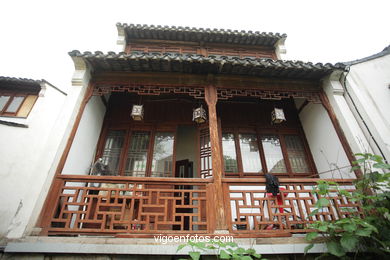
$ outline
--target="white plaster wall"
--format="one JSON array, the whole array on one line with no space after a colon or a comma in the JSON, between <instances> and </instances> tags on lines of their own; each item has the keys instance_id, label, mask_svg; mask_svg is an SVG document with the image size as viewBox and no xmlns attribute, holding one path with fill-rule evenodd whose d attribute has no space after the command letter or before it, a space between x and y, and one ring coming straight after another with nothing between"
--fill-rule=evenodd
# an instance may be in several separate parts
<instances>
[{"instance_id":1,"label":"white plaster wall","mask_svg":"<svg viewBox=\"0 0 390 260\"><path fill-rule=\"evenodd\" d=\"M49 99L53 106L45 107L45 112L54 113L54 107L58 107L58 116L48 120L44 113L37 113L37 118L41 119L36 123L40 128L47 129L46 133L41 132L32 134L30 140L38 138L41 149L34 147L34 155L37 159L29 165L24 165L21 170L30 173L23 177L16 176L13 180L9 180L0 184L4 186L9 186L16 181L25 183L25 190L19 189L15 192L15 189L10 188L18 197L12 201L7 209L4 218L8 223L8 229L5 224L6 232L0 233L8 238L19 238L32 232L35 226L52 182L55 173L71 132L89 82L90 74L82 60L74 60L76 69L72 79L72 86L69 87L68 94L63 102L59 102L53 99ZM15 149L16 154L24 149L25 145L21 145L20 149ZM24 156L19 156L23 158L32 158L31 154ZM11 158L10 162L17 163L16 158ZM24 136L22 141L30 139ZM11 171L6 175L13 176ZM7 200L10 196L7 197L1 201ZM46 135L46 139L42 138Z\"/></svg>"},{"instance_id":2,"label":"white plaster wall","mask_svg":"<svg viewBox=\"0 0 390 260\"><path fill-rule=\"evenodd\" d=\"M364 120L387 160L390 160L390 80L390 55L386 55L381 57L353 65L350 67L350 71L347 75L346 84L347 89ZM371 137L359 116L355 112L355 116L371 145L375 153L380 155L379 150L373 142ZM352 102L348 102L354 112L354 108Z\"/></svg>"},{"instance_id":3,"label":"white plaster wall","mask_svg":"<svg viewBox=\"0 0 390 260\"><path fill-rule=\"evenodd\" d=\"M92 96L86 106L70 150L62 174L78 174L76 175L88 174L94 158L97 144L101 130L106 109L100 97L101 96Z\"/></svg>"},{"instance_id":4,"label":"white plaster wall","mask_svg":"<svg viewBox=\"0 0 390 260\"><path fill-rule=\"evenodd\" d=\"M323 88L329 100L331 106L339 123L349 145L351 149L354 154L359 153L363 153L368 152L372 153L372 149L370 143L365 136L352 111L350 106L347 101L345 97L346 94L340 81L340 73L335 73L327 77L323 82Z\"/></svg>"},{"instance_id":5,"label":"white plaster wall","mask_svg":"<svg viewBox=\"0 0 390 260\"><path fill-rule=\"evenodd\" d=\"M1 120L26 124L29 128L23 128L0 125L0 163L1 167L0 172L0 237L9 234L13 227L21 225L21 221L15 221L15 216L17 215L27 207L31 207L25 199L32 195L29 191L42 189L40 183L45 177L44 169L47 169L48 163L46 156L41 157L48 154L45 148L50 132L52 131L67 96L45 83L43 96L39 96L30 113L27 118L20 118L0 117Z\"/></svg>"},{"instance_id":6,"label":"white plaster wall","mask_svg":"<svg viewBox=\"0 0 390 260\"><path fill-rule=\"evenodd\" d=\"M328 114L322 104L312 104L310 103L302 110L299 116L315 163L319 174L320 174L320 178L355 178L355 174L350 172L350 164Z\"/></svg>"}]
</instances>

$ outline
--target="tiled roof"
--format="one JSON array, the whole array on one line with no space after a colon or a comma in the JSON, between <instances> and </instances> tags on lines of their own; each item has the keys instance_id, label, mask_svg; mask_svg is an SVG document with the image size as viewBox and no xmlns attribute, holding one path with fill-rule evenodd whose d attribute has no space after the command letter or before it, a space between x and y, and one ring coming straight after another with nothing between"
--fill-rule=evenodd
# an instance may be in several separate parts
<instances>
[{"instance_id":1,"label":"tiled roof","mask_svg":"<svg viewBox=\"0 0 390 260\"><path fill-rule=\"evenodd\" d=\"M345 62L343 64L348 66L353 65L367 61L374 59L379 58L383 56L388 55L390 54L390 45L389 45L380 52L364 58L358 59L353 61Z\"/></svg>"},{"instance_id":2,"label":"tiled roof","mask_svg":"<svg viewBox=\"0 0 390 260\"><path fill-rule=\"evenodd\" d=\"M1 76L0 77L0 89L20 89L37 90L41 89L41 85L40 84L44 81L42 80L36 80L24 78L7 77Z\"/></svg>"},{"instance_id":3,"label":"tiled roof","mask_svg":"<svg viewBox=\"0 0 390 260\"><path fill-rule=\"evenodd\" d=\"M43 81L39 80L36 80L24 78L8 77L0 76L0 83L6 83L4 82L10 83L27 84L39 84Z\"/></svg>"},{"instance_id":4,"label":"tiled roof","mask_svg":"<svg viewBox=\"0 0 390 260\"><path fill-rule=\"evenodd\" d=\"M332 65L319 63L315 64L309 62L295 61L288 61L256 58L244 58L221 56L210 56L206 57L201 55L184 54L174 53L149 53L135 52L128 54L121 52L119 53L109 52L105 54L99 51L94 53L88 52L82 53L76 50L69 53L70 57L79 57L83 59L96 71L120 71L175 72L199 74L219 74L246 75L264 77L286 78L297 79L319 79L335 70L344 70L345 65L341 64Z\"/></svg>"},{"instance_id":5,"label":"tiled roof","mask_svg":"<svg viewBox=\"0 0 390 260\"><path fill-rule=\"evenodd\" d=\"M130 39L142 39L165 40L179 41L200 42L221 43L228 44L249 45L272 46L279 40L288 36L286 34L259 32L230 30L202 28L186 27L144 25L127 24L118 23L117 26L118 31L124 30L127 41Z\"/></svg>"}]
</instances>

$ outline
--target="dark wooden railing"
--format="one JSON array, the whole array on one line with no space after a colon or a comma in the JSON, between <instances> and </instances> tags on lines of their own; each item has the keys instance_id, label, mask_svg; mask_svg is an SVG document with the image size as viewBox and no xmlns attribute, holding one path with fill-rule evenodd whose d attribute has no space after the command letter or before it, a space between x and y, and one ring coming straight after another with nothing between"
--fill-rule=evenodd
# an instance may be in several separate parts
<instances>
[{"instance_id":1,"label":"dark wooden railing","mask_svg":"<svg viewBox=\"0 0 390 260\"><path fill-rule=\"evenodd\" d=\"M164 233L202 233L213 234L215 230L215 217L213 195L213 179L167 178L147 178L116 176L61 175L57 177L58 189L53 198L55 206L49 214L47 221L42 223L43 234L54 235L100 235L131 236L143 235L147 236ZM257 236L282 236L294 233L304 233L309 231L308 224L318 220L332 220L348 217L352 214L361 214L360 205L336 194L332 191L330 195L331 204L316 214L310 215L319 197L311 192L318 179L308 178L280 178L280 196L274 196L265 192L265 178L222 178L224 202L229 232L233 235L244 237ZM354 190L351 179L343 180L335 180L342 187L350 191Z\"/></svg>"},{"instance_id":2,"label":"dark wooden railing","mask_svg":"<svg viewBox=\"0 0 390 260\"><path fill-rule=\"evenodd\" d=\"M209 180L193 179L158 178L142 178L110 176L61 175L61 183L55 209L46 229L49 235L60 234L124 234L128 233L135 234L162 233L166 232L205 233L210 232L208 224L208 208L207 201Z\"/></svg>"},{"instance_id":3,"label":"dark wooden railing","mask_svg":"<svg viewBox=\"0 0 390 260\"><path fill-rule=\"evenodd\" d=\"M265 179L253 179L244 181L239 179L224 179L224 191L228 214L228 223L230 232L239 234L248 233L264 234L269 233L277 235L279 233L291 234L292 233L304 233L310 231L308 224L318 220L322 221L329 220L333 220L347 217L353 214L360 214L361 210L360 205L336 194L336 192L331 192L329 197L330 205L312 216L309 215L315 208L314 204L318 201L319 196L311 192L318 179L301 179L280 178L280 195L275 196L265 191ZM335 181L344 189L351 191L355 189L352 184L352 180L343 180L339 179Z\"/></svg>"}]
</instances>

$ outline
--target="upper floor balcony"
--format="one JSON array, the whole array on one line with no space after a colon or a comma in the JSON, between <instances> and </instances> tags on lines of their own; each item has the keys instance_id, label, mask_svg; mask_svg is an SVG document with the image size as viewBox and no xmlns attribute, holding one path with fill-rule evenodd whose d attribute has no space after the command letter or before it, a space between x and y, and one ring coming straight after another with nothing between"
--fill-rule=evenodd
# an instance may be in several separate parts
<instances>
[{"instance_id":1,"label":"upper floor balcony","mask_svg":"<svg viewBox=\"0 0 390 260\"><path fill-rule=\"evenodd\" d=\"M353 190L351 182L355 175L350 172L350 155L345 150L345 140L341 139L324 94L319 90L290 91L216 87L212 86L193 86L118 84L95 84L87 93L75 124L73 134L65 151L39 223L44 235L104 235L126 237L149 236L162 233L196 233L213 234L217 230L223 230L239 237L289 236L308 231L308 223L319 220L347 217L349 213L342 211L344 207L360 207L344 198L331 198L335 202L326 211L310 216L318 197L310 193L317 179L332 178ZM267 172L280 177L280 195L274 196L266 192L264 176ZM200 107L206 109L207 121L200 123L193 122L193 110ZM135 120L131 116L133 105L143 105L143 120ZM276 108L282 109L286 120L279 123L272 119L272 111ZM337 169L331 167L337 162Z\"/></svg>"}]
</instances>

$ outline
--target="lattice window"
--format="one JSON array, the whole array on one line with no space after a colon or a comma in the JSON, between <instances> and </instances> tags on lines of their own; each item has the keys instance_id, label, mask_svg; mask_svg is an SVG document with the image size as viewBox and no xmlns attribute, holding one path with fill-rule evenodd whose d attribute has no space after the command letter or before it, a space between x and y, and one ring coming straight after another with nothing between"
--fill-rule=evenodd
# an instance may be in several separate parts
<instances>
[{"instance_id":1,"label":"lattice window","mask_svg":"<svg viewBox=\"0 0 390 260\"><path fill-rule=\"evenodd\" d=\"M259 130L260 132L251 134L235 132L236 133L223 133L222 138L222 147L223 151L225 176L257 176L262 175L267 172L272 173L275 175L293 177L297 175L302 176L309 176L314 174L312 167L309 163L308 158L308 152L304 146L301 137L298 135L285 134L273 135L263 133ZM285 143L280 141L285 139ZM257 137L259 135L259 141Z\"/></svg>"},{"instance_id":2,"label":"lattice window","mask_svg":"<svg viewBox=\"0 0 390 260\"><path fill-rule=\"evenodd\" d=\"M173 148L174 142L174 134L167 132L157 132L155 135L154 144L151 174L152 177L172 177Z\"/></svg>"},{"instance_id":3,"label":"lattice window","mask_svg":"<svg viewBox=\"0 0 390 260\"><path fill-rule=\"evenodd\" d=\"M135 176L142 177L146 176L147 160L149 147L150 137L150 132L132 132L130 144L128 150L125 168L125 175L130 176Z\"/></svg>"},{"instance_id":4,"label":"lattice window","mask_svg":"<svg viewBox=\"0 0 390 260\"><path fill-rule=\"evenodd\" d=\"M257 138L256 134L239 134L240 151L242 156L242 163L243 171L246 172L263 172L262 165L260 158L260 155Z\"/></svg>"},{"instance_id":5,"label":"lattice window","mask_svg":"<svg viewBox=\"0 0 390 260\"><path fill-rule=\"evenodd\" d=\"M285 164L281 147L280 141L278 136L270 135L268 136L262 136L261 140L262 142L262 146L264 150L264 152L267 168L269 173L286 173L287 171Z\"/></svg>"},{"instance_id":6,"label":"lattice window","mask_svg":"<svg viewBox=\"0 0 390 260\"><path fill-rule=\"evenodd\" d=\"M205 128L200 130L200 173L202 178L207 178L212 176L212 164L211 151L211 147L209 129Z\"/></svg>"},{"instance_id":7,"label":"lattice window","mask_svg":"<svg viewBox=\"0 0 390 260\"><path fill-rule=\"evenodd\" d=\"M225 172L232 173L238 172L238 168L236 152L236 145L235 141L234 134L229 133L225 133L223 134L222 135L222 144L223 152L224 164L224 168Z\"/></svg>"},{"instance_id":8,"label":"lattice window","mask_svg":"<svg viewBox=\"0 0 390 260\"><path fill-rule=\"evenodd\" d=\"M285 137L286 149L288 154L289 160L292 170L292 172L297 173L306 173L310 171L309 168L307 161L307 157L301 140L299 136L291 135L286 135Z\"/></svg>"},{"instance_id":9,"label":"lattice window","mask_svg":"<svg viewBox=\"0 0 390 260\"><path fill-rule=\"evenodd\" d=\"M103 164L108 165L109 173L111 175L117 175L119 174L119 170L121 154L122 148L124 144L125 132L124 130L110 130L107 135L102 157L103 163Z\"/></svg>"}]
</instances>

